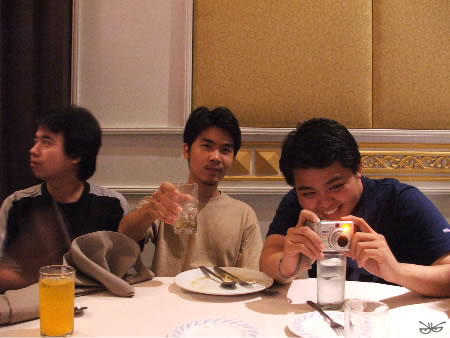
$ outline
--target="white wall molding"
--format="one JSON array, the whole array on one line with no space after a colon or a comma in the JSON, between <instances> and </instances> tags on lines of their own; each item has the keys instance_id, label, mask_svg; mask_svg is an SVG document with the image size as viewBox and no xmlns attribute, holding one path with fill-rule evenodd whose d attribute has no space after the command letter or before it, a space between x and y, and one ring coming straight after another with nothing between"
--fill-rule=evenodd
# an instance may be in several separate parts
<instances>
[{"instance_id":1,"label":"white wall molding","mask_svg":"<svg viewBox=\"0 0 450 338\"><path fill-rule=\"evenodd\" d=\"M192 50L193 42L193 0L186 0L185 15L185 26L184 31L185 37L184 41L186 54L185 55L185 69L186 73L184 87L184 121L183 126L184 126L188 118L191 111L192 103L192 62L193 54Z\"/></svg>"},{"instance_id":2,"label":"white wall molding","mask_svg":"<svg viewBox=\"0 0 450 338\"><path fill-rule=\"evenodd\" d=\"M184 127L156 127L154 128L102 128L102 135L183 135Z\"/></svg>"},{"instance_id":3,"label":"white wall molding","mask_svg":"<svg viewBox=\"0 0 450 338\"><path fill-rule=\"evenodd\" d=\"M72 59L71 70L72 74L71 83L72 83L71 88L71 102L74 103L78 102L78 85L79 81L78 76L79 71L78 67L79 63L79 55L80 51L79 44L79 20L80 22L79 13L79 6L80 8L79 0L73 0L72 12Z\"/></svg>"},{"instance_id":4,"label":"white wall molding","mask_svg":"<svg viewBox=\"0 0 450 338\"><path fill-rule=\"evenodd\" d=\"M279 186L272 186L268 187L262 186L221 186L220 190L228 194L247 195L285 195L292 187L280 184ZM160 187L155 185L153 186L130 187L122 186L109 186L108 188L115 190L125 195L140 195L144 196L149 195L156 191ZM434 196L450 195L450 187L421 187L413 183L411 184L417 186L425 195Z\"/></svg>"},{"instance_id":5,"label":"white wall molding","mask_svg":"<svg viewBox=\"0 0 450 338\"><path fill-rule=\"evenodd\" d=\"M351 134L356 138L358 142L398 143L431 144L449 144L450 151L450 130L407 130L385 129L350 129ZM282 140L291 131L295 128L253 128L243 127L241 130L244 141L262 142ZM103 135L182 135L184 127L155 127L153 128L102 128Z\"/></svg>"}]
</instances>

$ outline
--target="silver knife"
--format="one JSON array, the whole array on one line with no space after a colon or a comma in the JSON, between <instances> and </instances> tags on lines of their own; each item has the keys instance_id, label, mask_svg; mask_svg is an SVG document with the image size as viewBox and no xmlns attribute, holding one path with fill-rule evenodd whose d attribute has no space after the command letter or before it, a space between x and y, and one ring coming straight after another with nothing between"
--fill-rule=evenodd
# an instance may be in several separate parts
<instances>
[{"instance_id":1,"label":"silver knife","mask_svg":"<svg viewBox=\"0 0 450 338\"><path fill-rule=\"evenodd\" d=\"M240 285L246 287L253 286L251 285L257 282L255 281L245 281L227 271L215 265L214 270L217 272L221 274L226 276L227 275L238 281Z\"/></svg>"}]
</instances>

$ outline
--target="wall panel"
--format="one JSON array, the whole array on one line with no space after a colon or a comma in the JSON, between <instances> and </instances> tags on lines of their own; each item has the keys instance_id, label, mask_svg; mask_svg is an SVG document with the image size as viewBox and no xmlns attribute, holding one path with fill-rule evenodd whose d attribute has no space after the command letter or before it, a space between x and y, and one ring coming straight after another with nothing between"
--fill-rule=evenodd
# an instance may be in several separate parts
<instances>
[{"instance_id":1,"label":"wall panel","mask_svg":"<svg viewBox=\"0 0 450 338\"><path fill-rule=\"evenodd\" d=\"M205 105L210 106L225 105L235 112L242 126L263 127L291 127L301 120L321 115L338 119L350 128L372 128L371 76L372 18L370 1L350 0L343 1L323 0L286 0L282 1L266 0L195 0L194 4L193 61L193 106Z\"/></svg>"},{"instance_id":2,"label":"wall panel","mask_svg":"<svg viewBox=\"0 0 450 338\"><path fill-rule=\"evenodd\" d=\"M191 34L192 5L189 1L169 0L74 0L74 47L73 102L85 106L95 112L103 128L141 128L183 126L187 114L190 110L190 72L191 64L189 56L191 52L190 39L185 36Z\"/></svg>"},{"instance_id":3,"label":"wall panel","mask_svg":"<svg viewBox=\"0 0 450 338\"><path fill-rule=\"evenodd\" d=\"M450 0L440 0L414 1L408 0L381 0L373 2L373 26L374 32L373 61L373 128L424 129L450 129Z\"/></svg>"}]
</instances>

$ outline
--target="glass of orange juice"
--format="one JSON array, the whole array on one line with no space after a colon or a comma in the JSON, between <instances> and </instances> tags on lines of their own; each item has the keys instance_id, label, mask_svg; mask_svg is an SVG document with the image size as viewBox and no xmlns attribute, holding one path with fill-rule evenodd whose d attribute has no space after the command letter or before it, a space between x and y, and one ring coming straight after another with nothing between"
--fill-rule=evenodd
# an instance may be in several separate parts
<instances>
[{"instance_id":1,"label":"glass of orange juice","mask_svg":"<svg viewBox=\"0 0 450 338\"><path fill-rule=\"evenodd\" d=\"M41 336L48 336L52 337L59 336L69 336L72 334L74 325L74 305L75 283L75 271L73 267L62 265L53 265L40 268L39 285L40 309L40 332Z\"/></svg>"}]
</instances>

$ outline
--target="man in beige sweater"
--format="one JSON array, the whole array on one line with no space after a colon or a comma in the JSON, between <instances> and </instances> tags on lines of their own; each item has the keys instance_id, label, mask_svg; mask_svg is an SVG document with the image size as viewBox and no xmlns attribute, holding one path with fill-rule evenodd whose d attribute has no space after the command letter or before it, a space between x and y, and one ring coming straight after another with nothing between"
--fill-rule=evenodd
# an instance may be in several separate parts
<instances>
[{"instance_id":1,"label":"man in beige sweater","mask_svg":"<svg viewBox=\"0 0 450 338\"><path fill-rule=\"evenodd\" d=\"M189 170L188 183L197 183L199 199L197 222L197 234L175 234L172 225L182 209L175 201L179 193L173 184L166 182L162 183L156 192L140 201L136 209L125 216L120 223L119 231L138 241L145 240L155 243L155 250L152 267L157 276L174 276L183 271L195 268L201 265L214 266L231 266L258 269L259 258L262 247L262 238L257 218L252 208L248 205L225 194L218 189L218 185L232 164L241 144L241 133L238 122L230 110L223 107L210 110L202 106L192 112L186 124L184 132L184 156L188 162Z\"/></svg>"}]
</instances>

